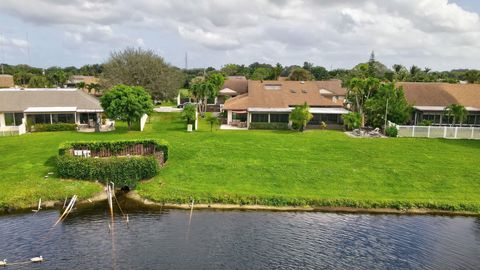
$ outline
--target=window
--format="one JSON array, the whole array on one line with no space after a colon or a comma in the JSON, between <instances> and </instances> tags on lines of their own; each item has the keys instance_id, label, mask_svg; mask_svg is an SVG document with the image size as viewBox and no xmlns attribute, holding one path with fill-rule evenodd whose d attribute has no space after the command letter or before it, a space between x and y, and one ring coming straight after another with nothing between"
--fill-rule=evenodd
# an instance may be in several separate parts
<instances>
[{"instance_id":1,"label":"window","mask_svg":"<svg viewBox=\"0 0 480 270\"><path fill-rule=\"evenodd\" d=\"M423 114L422 116L422 120L427 120L433 122L431 123L439 124L440 122L441 115L435 114Z\"/></svg>"},{"instance_id":2,"label":"window","mask_svg":"<svg viewBox=\"0 0 480 270\"><path fill-rule=\"evenodd\" d=\"M308 124L311 125L318 125L322 122L324 122L328 124L338 124L339 122L339 115L335 114L313 114L313 117Z\"/></svg>"},{"instance_id":3,"label":"window","mask_svg":"<svg viewBox=\"0 0 480 270\"><path fill-rule=\"evenodd\" d=\"M6 113L4 114L5 118L5 125L8 126L18 126L22 124L23 113Z\"/></svg>"},{"instance_id":4,"label":"window","mask_svg":"<svg viewBox=\"0 0 480 270\"><path fill-rule=\"evenodd\" d=\"M289 121L289 115L287 114L270 114L270 122L275 123L288 123Z\"/></svg>"},{"instance_id":5,"label":"window","mask_svg":"<svg viewBox=\"0 0 480 270\"><path fill-rule=\"evenodd\" d=\"M94 122L98 121L97 120L97 116L96 113L80 113L80 123L83 124L89 124L89 122L90 120Z\"/></svg>"},{"instance_id":6,"label":"window","mask_svg":"<svg viewBox=\"0 0 480 270\"><path fill-rule=\"evenodd\" d=\"M246 122L247 120L247 113L238 113L232 112L232 120L238 120L242 122Z\"/></svg>"},{"instance_id":7,"label":"window","mask_svg":"<svg viewBox=\"0 0 480 270\"><path fill-rule=\"evenodd\" d=\"M33 119L33 123L36 124L49 124L51 123L50 114L34 114L36 115L32 115Z\"/></svg>"},{"instance_id":8,"label":"window","mask_svg":"<svg viewBox=\"0 0 480 270\"><path fill-rule=\"evenodd\" d=\"M252 117L252 122L268 122L268 114L253 114L251 115Z\"/></svg>"},{"instance_id":9,"label":"window","mask_svg":"<svg viewBox=\"0 0 480 270\"><path fill-rule=\"evenodd\" d=\"M453 122L453 116L449 116L451 117L444 115L442 118L442 124L452 124Z\"/></svg>"},{"instance_id":10,"label":"window","mask_svg":"<svg viewBox=\"0 0 480 270\"><path fill-rule=\"evenodd\" d=\"M52 114L52 122L55 123L75 123L75 119L74 114Z\"/></svg>"},{"instance_id":11,"label":"window","mask_svg":"<svg viewBox=\"0 0 480 270\"><path fill-rule=\"evenodd\" d=\"M264 87L265 90L281 90L282 86L281 84L265 84Z\"/></svg>"}]
</instances>

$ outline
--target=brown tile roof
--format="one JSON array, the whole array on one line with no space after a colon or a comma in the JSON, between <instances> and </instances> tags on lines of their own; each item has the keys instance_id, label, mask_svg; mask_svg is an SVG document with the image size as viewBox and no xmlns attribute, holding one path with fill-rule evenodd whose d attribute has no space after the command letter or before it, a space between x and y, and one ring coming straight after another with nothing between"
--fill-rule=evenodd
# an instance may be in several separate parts
<instances>
[{"instance_id":1,"label":"brown tile roof","mask_svg":"<svg viewBox=\"0 0 480 270\"><path fill-rule=\"evenodd\" d=\"M74 75L70 78L69 82L73 84L76 84L80 82L84 82L86 85L92 83L99 83L99 78L92 76Z\"/></svg>"},{"instance_id":2,"label":"brown tile roof","mask_svg":"<svg viewBox=\"0 0 480 270\"><path fill-rule=\"evenodd\" d=\"M23 90L17 89L0 89L0 112L19 112L23 111L29 107L77 107L77 109L92 110L101 110L102 108L98 99L87 94L80 90L72 89L27 89Z\"/></svg>"},{"instance_id":3,"label":"brown tile roof","mask_svg":"<svg viewBox=\"0 0 480 270\"><path fill-rule=\"evenodd\" d=\"M13 76L11 75L2 75L4 74L0 75L0 88L5 88L14 87L14 83Z\"/></svg>"},{"instance_id":4,"label":"brown tile roof","mask_svg":"<svg viewBox=\"0 0 480 270\"><path fill-rule=\"evenodd\" d=\"M248 89L248 83L247 79L243 76L229 76L225 81L223 86L221 89L227 88L231 89L235 91L240 95L241 94L247 93Z\"/></svg>"},{"instance_id":5,"label":"brown tile roof","mask_svg":"<svg viewBox=\"0 0 480 270\"><path fill-rule=\"evenodd\" d=\"M224 105L224 109L231 110L244 110L250 108L286 108L297 105L301 105L306 102L312 107L343 107L343 99L346 91L341 86L341 81L307 81L303 82L295 81L248 81L248 93L244 95L239 96L227 100Z\"/></svg>"},{"instance_id":6,"label":"brown tile roof","mask_svg":"<svg viewBox=\"0 0 480 270\"><path fill-rule=\"evenodd\" d=\"M406 98L411 105L418 106L440 106L444 107L453 104L460 104L466 107L471 107L480 108L480 84L460 84L438 83L422 83L400 82L396 84L403 86Z\"/></svg>"}]
</instances>

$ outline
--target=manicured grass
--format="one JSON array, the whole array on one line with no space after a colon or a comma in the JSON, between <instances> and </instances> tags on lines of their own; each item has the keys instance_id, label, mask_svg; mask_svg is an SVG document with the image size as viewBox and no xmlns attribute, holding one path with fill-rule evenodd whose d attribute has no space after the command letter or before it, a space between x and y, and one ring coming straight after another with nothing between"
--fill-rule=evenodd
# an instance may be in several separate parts
<instances>
[{"instance_id":1,"label":"manicured grass","mask_svg":"<svg viewBox=\"0 0 480 270\"><path fill-rule=\"evenodd\" d=\"M185 126L177 113L156 114L144 132L128 132L122 127L113 133L87 134L72 132L40 133L21 136L0 138L0 205L22 205L34 203L38 198L61 199L66 195L78 194L83 197L89 196L101 189L97 184L80 181L64 181L51 177L46 180L42 177L54 168L52 162L60 143L67 140L103 140L127 138L159 138L167 140L171 147L169 161L157 177L138 186L138 191L141 196L157 201L185 203L194 198L196 203L234 203L245 204L339 206L408 208L413 207L425 207L438 209L480 211L480 171L477 166L480 159L480 141L399 138L391 139L353 139L338 131L309 131L302 133L287 131L210 131L206 124L202 123L199 131L192 133L185 132Z\"/></svg>"}]
</instances>

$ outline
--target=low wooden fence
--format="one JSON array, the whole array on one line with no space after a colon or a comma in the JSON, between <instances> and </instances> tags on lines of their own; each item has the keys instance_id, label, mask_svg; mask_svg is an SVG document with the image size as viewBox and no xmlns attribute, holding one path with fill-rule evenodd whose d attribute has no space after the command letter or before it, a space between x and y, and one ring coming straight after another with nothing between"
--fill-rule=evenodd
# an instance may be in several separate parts
<instances>
[{"instance_id":1,"label":"low wooden fence","mask_svg":"<svg viewBox=\"0 0 480 270\"><path fill-rule=\"evenodd\" d=\"M440 126L405 126L397 125L398 133L398 137L413 137L436 138L463 139L480 139L480 127L462 127Z\"/></svg>"}]
</instances>

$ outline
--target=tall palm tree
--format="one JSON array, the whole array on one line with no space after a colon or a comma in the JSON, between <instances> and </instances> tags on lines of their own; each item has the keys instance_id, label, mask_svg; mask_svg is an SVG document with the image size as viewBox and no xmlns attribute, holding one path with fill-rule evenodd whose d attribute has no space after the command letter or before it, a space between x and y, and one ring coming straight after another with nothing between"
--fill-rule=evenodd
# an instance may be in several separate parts
<instances>
[{"instance_id":1,"label":"tall palm tree","mask_svg":"<svg viewBox=\"0 0 480 270\"><path fill-rule=\"evenodd\" d=\"M454 126L457 121L461 125L468 115L468 111L467 110L463 105L456 104L452 104L446 107L445 106L444 114L448 117L453 117L452 125L453 124Z\"/></svg>"}]
</instances>

